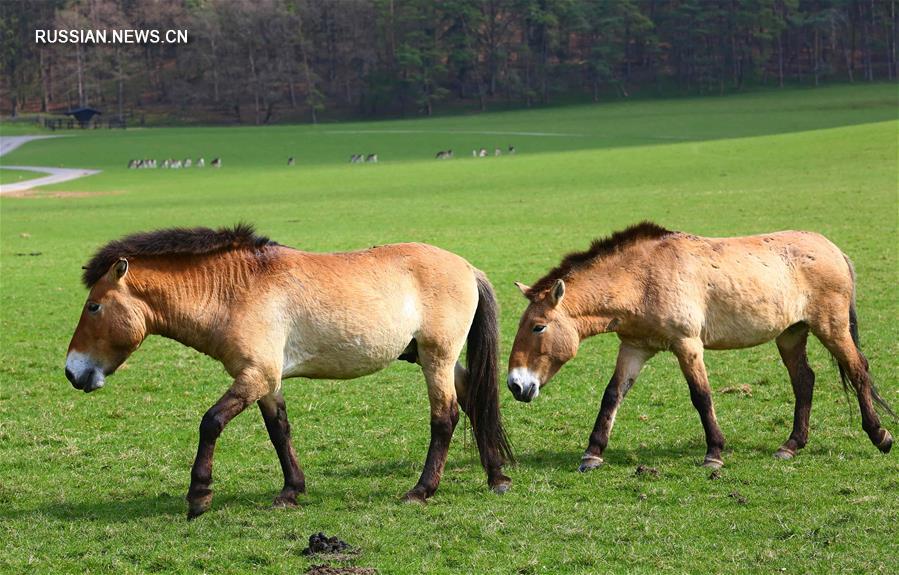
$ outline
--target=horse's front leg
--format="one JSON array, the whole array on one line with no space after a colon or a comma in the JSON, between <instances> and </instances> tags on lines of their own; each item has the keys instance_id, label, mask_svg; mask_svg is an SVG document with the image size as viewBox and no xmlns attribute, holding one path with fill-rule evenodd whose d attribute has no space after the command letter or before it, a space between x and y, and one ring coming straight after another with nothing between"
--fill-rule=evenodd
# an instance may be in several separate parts
<instances>
[{"instance_id":1,"label":"horse's front leg","mask_svg":"<svg viewBox=\"0 0 899 575\"><path fill-rule=\"evenodd\" d=\"M271 441L277 453L284 477L284 486L279 496L275 498L273 505L277 507L289 507L297 505L296 496L305 492L305 479L302 470L299 466L291 438L291 427L288 420L285 402L281 389L270 394L257 401Z\"/></svg>"},{"instance_id":2,"label":"horse's front leg","mask_svg":"<svg viewBox=\"0 0 899 575\"><path fill-rule=\"evenodd\" d=\"M612 377L605 390L598 415L592 432L589 439L589 444L582 458L578 471L585 472L600 467L603 463L603 455L608 443L617 412L621 402L635 382L645 362L653 356L655 352L650 350L632 347L622 343L619 348L615 370Z\"/></svg>"},{"instance_id":3,"label":"horse's front leg","mask_svg":"<svg viewBox=\"0 0 899 575\"><path fill-rule=\"evenodd\" d=\"M422 356L422 368L427 382L430 407L430 419L431 439L423 471L415 487L405 494L404 499L411 502L423 502L436 492L444 468L452 435L459 418L459 414L454 381L454 370L455 360L435 360L427 356Z\"/></svg>"},{"instance_id":4,"label":"horse's front leg","mask_svg":"<svg viewBox=\"0 0 899 575\"><path fill-rule=\"evenodd\" d=\"M248 406L269 392L267 379L250 373L238 377L229 389L204 415L201 421L198 450L191 474L191 483L187 495L188 507L188 519L193 519L209 509L212 499L212 465L215 446L218 438L225 426Z\"/></svg>"},{"instance_id":5,"label":"horse's front leg","mask_svg":"<svg viewBox=\"0 0 899 575\"><path fill-rule=\"evenodd\" d=\"M716 469L723 466L722 453L724 446L724 437L718 425L712 400L711 391L703 359L704 347L702 341L698 338L690 338L679 341L673 346L673 350L679 362L682 371L688 383L692 403L699 414L705 433L707 448L703 466Z\"/></svg>"}]
</instances>

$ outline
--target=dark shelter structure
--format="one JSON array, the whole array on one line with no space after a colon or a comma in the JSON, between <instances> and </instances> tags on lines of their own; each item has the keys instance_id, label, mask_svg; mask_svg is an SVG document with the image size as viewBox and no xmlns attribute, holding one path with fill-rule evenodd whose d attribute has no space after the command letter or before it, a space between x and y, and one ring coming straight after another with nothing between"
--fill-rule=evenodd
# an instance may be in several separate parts
<instances>
[{"instance_id":1,"label":"dark shelter structure","mask_svg":"<svg viewBox=\"0 0 899 575\"><path fill-rule=\"evenodd\" d=\"M81 107L64 112L62 114L72 116L77 121L82 128L86 126L96 115L101 115L102 112L93 108L85 107Z\"/></svg>"}]
</instances>

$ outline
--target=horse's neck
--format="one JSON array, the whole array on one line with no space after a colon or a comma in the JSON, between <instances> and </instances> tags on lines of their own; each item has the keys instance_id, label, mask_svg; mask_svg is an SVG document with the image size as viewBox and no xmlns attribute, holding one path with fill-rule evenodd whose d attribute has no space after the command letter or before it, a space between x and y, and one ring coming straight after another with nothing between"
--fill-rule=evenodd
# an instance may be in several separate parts
<instances>
[{"instance_id":1,"label":"horse's neck","mask_svg":"<svg viewBox=\"0 0 899 575\"><path fill-rule=\"evenodd\" d=\"M228 302L235 285L227 274L220 274L215 268L203 265L177 272L168 271L164 275L158 272L142 284L141 296L149 309L148 318L148 333L170 338L213 357L218 357L221 344L222 327L228 324L229 312Z\"/></svg>"},{"instance_id":2,"label":"horse's neck","mask_svg":"<svg viewBox=\"0 0 899 575\"><path fill-rule=\"evenodd\" d=\"M619 266L615 258L609 258L577 271L566 283L565 307L570 317L575 321L581 340L602 333L613 331L621 318L636 308L640 302L634 301L638 291L634 289L634 276Z\"/></svg>"}]
</instances>

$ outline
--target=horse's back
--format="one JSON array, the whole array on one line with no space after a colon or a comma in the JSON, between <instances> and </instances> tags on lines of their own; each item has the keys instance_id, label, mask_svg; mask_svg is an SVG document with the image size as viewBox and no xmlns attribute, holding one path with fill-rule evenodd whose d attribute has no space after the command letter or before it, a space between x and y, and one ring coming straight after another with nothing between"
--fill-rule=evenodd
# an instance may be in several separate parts
<instances>
[{"instance_id":1,"label":"horse's back","mask_svg":"<svg viewBox=\"0 0 899 575\"><path fill-rule=\"evenodd\" d=\"M656 257L657 261L672 261L668 290L676 294L668 308L677 312L686 331L697 330L706 347L713 349L728 349L748 347L769 341L795 323L809 321L823 301L831 302L851 293L852 281L843 253L823 236L809 232L785 231L759 235L729 238L709 238L680 234L660 242L658 250L669 252L669 257Z\"/></svg>"}]
</instances>

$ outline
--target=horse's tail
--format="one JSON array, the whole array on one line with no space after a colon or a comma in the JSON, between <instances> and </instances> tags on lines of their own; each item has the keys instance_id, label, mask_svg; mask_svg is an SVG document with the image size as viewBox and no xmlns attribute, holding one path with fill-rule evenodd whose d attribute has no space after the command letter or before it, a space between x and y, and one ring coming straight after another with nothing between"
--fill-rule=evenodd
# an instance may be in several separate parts
<instances>
[{"instance_id":1,"label":"horse's tail","mask_svg":"<svg viewBox=\"0 0 899 575\"><path fill-rule=\"evenodd\" d=\"M479 300L467 339L467 379L465 403L474 438L479 450L481 463L489 471L489 466L514 461L511 446L502 424L499 405L498 370L499 348L498 307L492 286L483 273L475 269Z\"/></svg>"},{"instance_id":2,"label":"horse's tail","mask_svg":"<svg viewBox=\"0 0 899 575\"><path fill-rule=\"evenodd\" d=\"M851 337L854 344L865 367L865 371L869 371L868 361L861 351L858 327L858 319L856 305L856 275L854 266L848 256L842 254L848 266L852 284L852 289L849 310L849 328ZM881 397L873 383L871 385L871 392L872 398L877 406L896 419L896 414L888 403ZM843 366L837 361L844 392L849 393L851 382Z\"/></svg>"}]
</instances>

